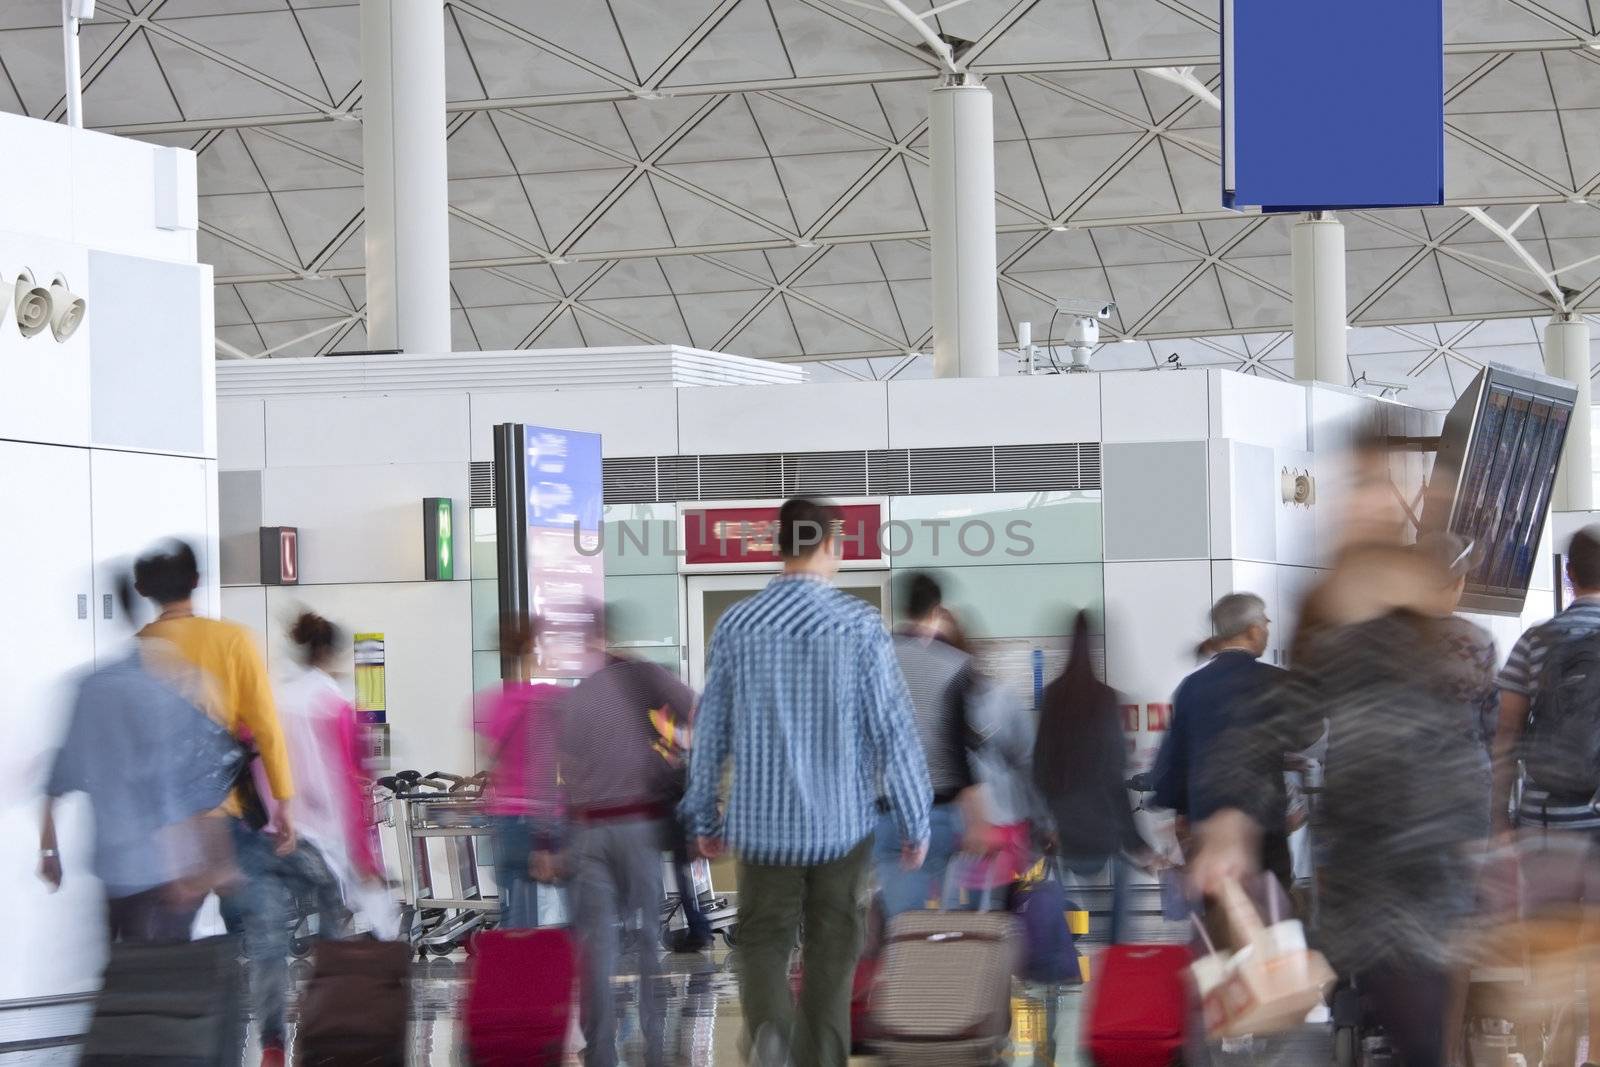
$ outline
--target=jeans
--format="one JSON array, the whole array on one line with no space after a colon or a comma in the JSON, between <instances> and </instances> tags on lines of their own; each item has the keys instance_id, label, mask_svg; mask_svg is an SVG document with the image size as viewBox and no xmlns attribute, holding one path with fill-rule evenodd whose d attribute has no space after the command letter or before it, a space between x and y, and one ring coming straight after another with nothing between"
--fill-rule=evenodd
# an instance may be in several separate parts
<instances>
[{"instance_id":1,"label":"jeans","mask_svg":"<svg viewBox=\"0 0 1600 1067\"><path fill-rule=\"evenodd\" d=\"M585 1040L584 1060L586 1067L614 1067L618 1063L616 992L612 979L618 972L623 943L622 929L638 932L628 943L636 947L638 958L640 1023L647 1067L664 1063L664 1014L657 943L660 907L662 902L661 859L666 826L657 819L621 819L584 825L577 829L571 841L573 930L579 948L581 993L580 1021Z\"/></svg>"},{"instance_id":2,"label":"jeans","mask_svg":"<svg viewBox=\"0 0 1600 1067\"><path fill-rule=\"evenodd\" d=\"M538 926L536 884L531 878L529 866L533 845L530 821L523 816L499 815L491 818L495 876L501 904L499 927L503 929L529 929Z\"/></svg>"},{"instance_id":3,"label":"jeans","mask_svg":"<svg viewBox=\"0 0 1600 1067\"><path fill-rule=\"evenodd\" d=\"M686 937L691 943L698 944L709 943L712 937L709 921L702 910L694 886L691 867L691 858L686 831L674 820L671 832L674 878L686 924Z\"/></svg>"},{"instance_id":4,"label":"jeans","mask_svg":"<svg viewBox=\"0 0 1600 1067\"><path fill-rule=\"evenodd\" d=\"M284 1044L290 934L288 927L291 903L290 889L283 879L273 838L232 819L231 829L236 860L244 879L239 887L222 900L223 916L230 932L242 932L250 971L251 1010L259 1028L262 1047L282 1048Z\"/></svg>"},{"instance_id":5,"label":"jeans","mask_svg":"<svg viewBox=\"0 0 1600 1067\"><path fill-rule=\"evenodd\" d=\"M1069 888L1075 885L1101 886L1108 866L1110 867L1111 887L1111 913L1108 934L1109 944L1122 944L1129 933L1129 888L1130 870L1128 862L1120 856L1074 856L1062 855L1059 860L1063 871L1063 882Z\"/></svg>"},{"instance_id":6,"label":"jeans","mask_svg":"<svg viewBox=\"0 0 1600 1067\"><path fill-rule=\"evenodd\" d=\"M873 851L873 861L882 895L886 921L906 911L924 909L932 897L943 898L947 871L951 860L960 851L963 826L960 809L955 803L933 805L930 814L930 836L927 857L922 867L915 871L903 871L900 864L902 842L897 822L892 815L882 815L876 829Z\"/></svg>"},{"instance_id":7,"label":"jeans","mask_svg":"<svg viewBox=\"0 0 1600 1067\"><path fill-rule=\"evenodd\" d=\"M789 1037L794 1067L846 1067L850 1045L850 1000L862 935L861 896L874 843L866 839L840 859L813 866L780 866L738 862L739 984L749 1042L768 1026ZM803 977L798 1007L790 989L789 960L803 921L802 955Z\"/></svg>"}]
</instances>

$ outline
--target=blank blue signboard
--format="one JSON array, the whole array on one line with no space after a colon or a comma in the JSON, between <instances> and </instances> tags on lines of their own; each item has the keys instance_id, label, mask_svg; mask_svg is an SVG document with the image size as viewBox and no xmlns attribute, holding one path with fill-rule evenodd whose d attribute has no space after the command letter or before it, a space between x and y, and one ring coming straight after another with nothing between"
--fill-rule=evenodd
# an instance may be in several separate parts
<instances>
[{"instance_id":1,"label":"blank blue signboard","mask_svg":"<svg viewBox=\"0 0 1600 1067\"><path fill-rule=\"evenodd\" d=\"M1443 33L1441 0L1223 0L1223 203L1229 207L1257 206L1269 211L1443 204Z\"/></svg>"}]
</instances>

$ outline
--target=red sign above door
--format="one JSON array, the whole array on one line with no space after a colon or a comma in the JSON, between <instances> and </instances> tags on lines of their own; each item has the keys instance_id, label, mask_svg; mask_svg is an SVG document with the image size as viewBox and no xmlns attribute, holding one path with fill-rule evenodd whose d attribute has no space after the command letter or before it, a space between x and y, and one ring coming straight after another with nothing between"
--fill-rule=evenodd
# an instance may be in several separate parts
<instances>
[{"instance_id":1,"label":"red sign above door","mask_svg":"<svg viewBox=\"0 0 1600 1067\"><path fill-rule=\"evenodd\" d=\"M687 564L770 564L778 561L775 543L777 506L735 507L685 511L683 518L685 545L684 557ZM844 561L877 560L883 558L879 535L881 523L881 506L877 504L835 505L834 535L839 541Z\"/></svg>"}]
</instances>

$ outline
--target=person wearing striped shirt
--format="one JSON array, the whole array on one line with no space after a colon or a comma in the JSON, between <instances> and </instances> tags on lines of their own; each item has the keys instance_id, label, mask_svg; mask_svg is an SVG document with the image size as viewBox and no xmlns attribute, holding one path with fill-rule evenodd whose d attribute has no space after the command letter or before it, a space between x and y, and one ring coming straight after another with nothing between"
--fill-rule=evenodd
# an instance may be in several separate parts
<instances>
[{"instance_id":1,"label":"person wearing striped shirt","mask_svg":"<svg viewBox=\"0 0 1600 1067\"><path fill-rule=\"evenodd\" d=\"M740 980L747 1043L789 1042L796 1067L844 1067L849 1051L849 1000L861 937L861 897L871 858L880 784L900 832L902 864L910 870L921 866L927 852L931 787L906 685L878 611L830 584L838 568L839 535L831 506L795 497L780 509L776 541L785 569L759 593L727 611L712 636L682 814L708 859L730 849L738 861ZM804 976L797 1009L789 988L789 955L803 926ZM732 764L726 811L719 801L725 763Z\"/></svg>"},{"instance_id":2,"label":"person wearing striped shirt","mask_svg":"<svg viewBox=\"0 0 1600 1067\"><path fill-rule=\"evenodd\" d=\"M1494 736L1494 778L1493 811L1498 829L1506 829L1517 754L1550 650L1560 643L1600 632L1600 525L1591 525L1574 534L1568 551L1567 570L1575 594L1572 604L1546 623L1531 628L1516 642L1499 677L1500 698L1498 727ZM1554 794L1531 777L1523 789L1518 812L1519 822L1555 830L1600 831L1600 814L1595 811L1593 794L1578 797Z\"/></svg>"}]
</instances>

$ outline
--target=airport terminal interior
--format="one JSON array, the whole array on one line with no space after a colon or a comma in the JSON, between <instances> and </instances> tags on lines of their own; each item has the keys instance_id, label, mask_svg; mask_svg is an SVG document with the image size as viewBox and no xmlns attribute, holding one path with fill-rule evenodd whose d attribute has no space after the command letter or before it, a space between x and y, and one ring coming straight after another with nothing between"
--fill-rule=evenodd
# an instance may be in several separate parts
<instances>
[{"instance_id":1,"label":"airport terminal interior","mask_svg":"<svg viewBox=\"0 0 1600 1067\"><path fill-rule=\"evenodd\" d=\"M1600 537L1592 380L1600 295L1600 1L1585 0L517 0L0 0L0 554L0 853L9 958L0 971L0 1065L930 1065L1584 1067L1600 1055L1600 680Z\"/></svg>"}]
</instances>

